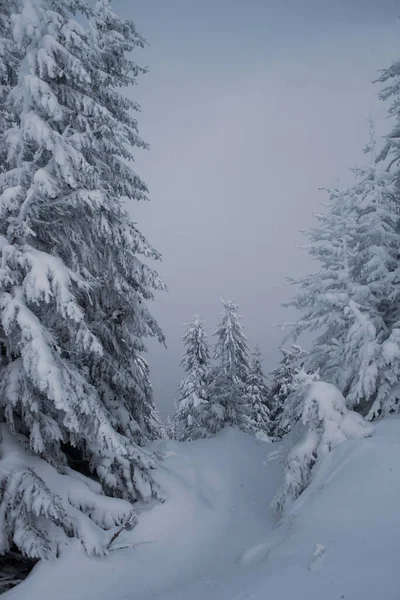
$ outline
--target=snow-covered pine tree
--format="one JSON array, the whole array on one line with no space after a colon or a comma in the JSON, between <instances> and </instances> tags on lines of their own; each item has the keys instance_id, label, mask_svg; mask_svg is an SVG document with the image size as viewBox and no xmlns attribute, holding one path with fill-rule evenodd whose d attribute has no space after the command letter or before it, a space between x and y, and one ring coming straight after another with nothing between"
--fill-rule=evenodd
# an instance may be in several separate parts
<instances>
[{"instance_id":1,"label":"snow-covered pine tree","mask_svg":"<svg viewBox=\"0 0 400 600\"><path fill-rule=\"evenodd\" d=\"M207 380L209 369L210 356L208 343L203 321L199 316L195 316L193 320L189 325L183 337L185 349L181 362L181 366L186 373L179 387L179 394L176 404L176 409L174 417L174 427L176 439L186 441L206 437L207 433L204 429L203 419L205 406L208 402L207 389Z\"/></svg>"},{"instance_id":2,"label":"snow-covered pine tree","mask_svg":"<svg viewBox=\"0 0 400 600\"><path fill-rule=\"evenodd\" d=\"M245 383L249 370L249 353L246 336L245 337L241 323L242 318L239 313L239 307L235 300L222 299L223 310L222 319L220 324L214 334L217 339L215 346L214 355L215 360L218 361L224 370L233 374L241 383Z\"/></svg>"},{"instance_id":3,"label":"snow-covered pine tree","mask_svg":"<svg viewBox=\"0 0 400 600\"><path fill-rule=\"evenodd\" d=\"M294 391L298 384L297 376L302 369L306 358L308 354L301 346L293 344L288 348L279 348L283 356L278 367L271 373L272 381L269 390L269 397L268 402L271 414L270 417L271 422L270 431L271 436L277 438L281 438L290 430L291 423L284 421L283 416L284 406L289 395Z\"/></svg>"},{"instance_id":4,"label":"snow-covered pine tree","mask_svg":"<svg viewBox=\"0 0 400 600\"><path fill-rule=\"evenodd\" d=\"M305 331L317 331L319 334L311 349L307 364L311 371L322 370L322 376L331 381L335 373L338 374L335 361L338 350L341 346L348 330L348 308L351 280L350 261L354 251L355 214L352 210L352 196L351 190L329 190L329 200L325 202L326 212L314 216L319 224L308 232L309 244L305 246L312 258L319 262L319 271L294 282L300 289L292 304L303 314L292 331L295 340ZM332 363L333 374L330 373Z\"/></svg>"},{"instance_id":5,"label":"snow-covered pine tree","mask_svg":"<svg viewBox=\"0 0 400 600\"><path fill-rule=\"evenodd\" d=\"M142 405L137 406L138 414L138 418L134 417L134 425L130 432L127 432L128 437L133 435L135 439L141 444L158 439L162 439L162 423L160 415L154 403L153 388L150 379L150 371L148 362L138 352L134 357L135 368L140 379L143 392L143 397L141 394ZM132 416L131 414L125 422L132 424ZM135 433L136 423L141 424L136 435ZM142 351L146 351L144 347ZM135 437L137 435L141 437Z\"/></svg>"},{"instance_id":6,"label":"snow-covered pine tree","mask_svg":"<svg viewBox=\"0 0 400 600\"><path fill-rule=\"evenodd\" d=\"M0 3L0 140L6 130L11 124L11 113L7 105L7 101L10 91L17 81L17 69L21 58L14 42L12 34L11 15L15 10L17 0L11 0L7 2ZM5 145L0 143L0 174L5 166L6 150Z\"/></svg>"},{"instance_id":7,"label":"snow-covered pine tree","mask_svg":"<svg viewBox=\"0 0 400 600\"><path fill-rule=\"evenodd\" d=\"M393 346L397 345L397 353L400 355L398 322L399 318L400 280L398 274L398 264L400 244L398 197L393 176L388 170L386 164L380 162L376 165L376 143L373 123L370 119L370 139L365 151L370 157L370 163L363 167L354 169L357 181L354 190L353 210L356 216L355 251L351 259L352 283L348 317L350 325L340 360L345 365L352 364L352 369L343 369L342 377L336 381L346 397L348 405L364 412L369 409L369 417L379 414L387 414L396 408L399 399L396 372L400 375L400 364L392 354Z\"/></svg>"},{"instance_id":8,"label":"snow-covered pine tree","mask_svg":"<svg viewBox=\"0 0 400 600\"><path fill-rule=\"evenodd\" d=\"M319 217L319 227L310 231L310 254L320 262L321 267L319 272L298 282L301 289L293 304L304 313L294 329L295 337L306 330L319 332L306 364L309 370L318 370L322 378L336 385L345 396L349 405L370 416L390 412L397 403L392 393L397 386L392 377L393 371L400 373L400 366L394 364L393 349L398 344L397 323L399 317L397 308L400 289L397 272L400 242L398 202L392 175L383 163L376 164L374 158L374 141L367 150L371 153L371 163L364 168L354 169L356 182L354 186L342 192L331 191L329 210Z\"/></svg>"},{"instance_id":9,"label":"snow-covered pine tree","mask_svg":"<svg viewBox=\"0 0 400 600\"><path fill-rule=\"evenodd\" d=\"M288 511L294 501L305 489L311 481L314 467L333 449L346 440L357 439L371 436L375 428L359 414L347 408L345 399L341 393L334 385L319 380L315 374L309 376L303 371L297 376L299 384L294 392L289 396L288 401L297 414L294 420L297 422L297 430L293 432L296 442L286 459L282 484L272 502L272 507L280 513Z\"/></svg>"},{"instance_id":10,"label":"snow-covered pine tree","mask_svg":"<svg viewBox=\"0 0 400 600\"><path fill-rule=\"evenodd\" d=\"M174 419L170 416L172 415L168 415L164 426L165 434L166 439L172 440L176 439Z\"/></svg>"},{"instance_id":11,"label":"snow-covered pine tree","mask_svg":"<svg viewBox=\"0 0 400 600\"><path fill-rule=\"evenodd\" d=\"M118 422L125 422L124 434L133 435L141 443L157 438L159 434L159 420L155 416L152 388L149 381L149 366L141 355L147 351L143 339L151 335L164 342L164 337L158 325L147 309L145 301L154 299L154 290L166 288L157 273L142 262L141 257L159 261L160 255L146 240L129 218L121 204L122 197L138 201L147 199L147 187L127 162L133 162L132 147L147 148L147 144L139 137L135 114L140 108L135 102L122 95L119 88L136 84L137 75L146 71L126 56L137 47L143 48L145 41L137 32L133 22L121 20L111 9L109 0L98 0L89 40L92 51L98 46L98 52L94 52L93 62L102 60L96 74L98 83L96 100L100 106L104 105L111 114L98 119L99 131L94 133L94 149L101 142L101 156L95 167L107 182L106 191L110 198L115 199L110 212L115 214L115 231L110 229L106 238L113 234L117 268L112 278L111 299L107 299L107 304L114 303L112 314L116 323L108 360L114 361L114 371L109 374L113 397L108 409L115 407L113 399L117 399L117 412L124 403L129 414L124 420L117 416ZM102 159L107 156L107 171ZM98 318L97 309L92 312ZM106 219L111 219L105 210ZM121 385L117 387L118 378ZM91 74L92 81L95 75Z\"/></svg>"},{"instance_id":12,"label":"snow-covered pine tree","mask_svg":"<svg viewBox=\"0 0 400 600\"><path fill-rule=\"evenodd\" d=\"M249 370L249 353L246 338L240 321L241 317L238 312L238 305L234 300L222 299L223 310L222 319L215 333L217 340L215 345L214 356L217 363L211 371L209 379L209 403L206 416L206 428L209 433L214 434L227 425L233 425L245 430L246 426L245 420L246 408L244 401L245 386Z\"/></svg>"},{"instance_id":13,"label":"snow-covered pine tree","mask_svg":"<svg viewBox=\"0 0 400 600\"><path fill-rule=\"evenodd\" d=\"M246 409L246 426L249 433L257 438L265 441L269 441L269 435L271 431L271 415L268 403L269 394L267 386L265 382L265 377L262 366L260 348L257 346L254 351L251 364L245 386L244 402Z\"/></svg>"},{"instance_id":14,"label":"snow-covered pine tree","mask_svg":"<svg viewBox=\"0 0 400 600\"><path fill-rule=\"evenodd\" d=\"M22 58L16 83L7 94L6 108L10 116L0 147L6 155L0 175L0 340L2 349L0 367L0 419L3 423L0 451L0 553L6 553L14 543L23 554L42 558L58 552L67 537L78 537L90 552L104 552L110 537L103 530L132 521L132 504L99 495L104 492L132 501L161 494L149 471L156 465L153 457L138 446L154 436L153 405L147 364L142 357L145 336L164 337L145 305L155 289L164 287L155 272L139 260L160 258L126 215L121 199L138 200L146 197L146 187L127 162L132 160L131 147L146 147L139 137L133 112L139 107L120 93L122 88L135 82L140 69L126 54L144 43L131 22L123 22L111 11L108 0L101 0L93 10L82 0L25 0L10 17L13 43ZM79 492L59 498L62 477L80 481ZM103 488L70 470L70 464L99 478ZM78 9L86 17L87 29L74 20Z\"/></svg>"},{"instance_id":15,"label":"snow-covered pine tree","mask_svg":"<svg viewBox=\"0 0 400 600\"><path fill-rule=\"evenodd\" d=\"M379 196L377 204L378 208L375 212L384 213L384 223L380 232L380 237L391 242L389 251L380 255L377 250L375 260L373 262L373 248L370 252L373 268L373 283L375 288L379 286L380 279L384 278L385 286L381 286L379 300L384 323L386 329L377 367L377 377L378 383L374 401L369 412L369 417L383 416L400 410L400 389L398 384L400 377L400 276L398 266L400 255L399 227L400 167L400 60L396 60L387 68L382 70L377 82L386 84L379 95L382 100L391 102L388 110L389 116L395 119L394 126L386 137L384 147L375 160L380 173L384 174L390 192ZM364 243L368 244L367 227L371 225L367 221L365 225ZM375 145L374 140L369 149L373 160L375 157ZM388 268L388 253L390 258L390 268Z\"/></svg>"},{"instance_id":16,"label":"snow-covered pine tree","mask_svg":"<svg viewBox=\"0 0 400 600\"><path fill-rule=\"evenodd\" d=\"M375 82L385 84L379 95L380 99L384 101L390 101L391 103L388 110L389 116L395 118L395 123L390 133L386 135L384 147L377 157L378 162L383 161L388 163L389 169L393 170L394 176L396 181L397 189L400 190L400 59L395 61L387 68L382 70L379 77Z\"/></svg>"}]
</instances>

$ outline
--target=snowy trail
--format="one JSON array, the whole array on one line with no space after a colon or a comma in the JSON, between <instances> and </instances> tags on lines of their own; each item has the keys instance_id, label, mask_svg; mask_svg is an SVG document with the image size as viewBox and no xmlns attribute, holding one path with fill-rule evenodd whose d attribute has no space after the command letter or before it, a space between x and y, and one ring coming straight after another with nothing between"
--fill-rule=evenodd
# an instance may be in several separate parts
<instances>
[{"instance_id":1,"label":"snowy trail","mask_svg":"<svg viewBox=\"0 0 400 600\"><path fill-rule=\"evenodd\" d=\"M400 419L393 418L378 424L373 438L344 443L328 456L316 473L313 482L297 501L289 518L278 525L267 507L278 485L285 451L281 444L272 445L257 441L237 431L227 430L214 439L187 444L160 442L154 447L166 457L157 477L167 492L168 501L142 513L138 527L120 542L152 542L139 545L134 549L115 551L107 559L88 559L76 543L60 561L40 564L26 581L5 596L5 600L150 600L267 600L322 600L400 600L400 578L398 563L400 552Z\"/></svg>"},{"instance_id":2,"label":"snowy trail","mask_svg":"<svg viewBox=\"0 0 400 600\"><path fill-rule=\"evenodd\" d=\"M275 517L268 509L268 498L273 496L277 483L264 474L267 467L269 453L277 450L270 444L255 440L237 431L227 430L214 439L187 444L172 442L157 442L153 447L164 456L163 465L156 477L167 493L168 500L143 512L134 531L119 538L119 543L138 543L137 548L114 551L105 559L87 558L76 543L61 560L39 565L28 581L9 593L9 598L27 599L56 597L60 600L74 600L86 598L125 600L131 598L138 600L151 597L164 597L168 592L194 584L206 597L228 569L237 570L243 554L249 546L259 543L275 526ZM281 466L276 464L274 469L279 475Z\"/></svg>"}]
</instances>

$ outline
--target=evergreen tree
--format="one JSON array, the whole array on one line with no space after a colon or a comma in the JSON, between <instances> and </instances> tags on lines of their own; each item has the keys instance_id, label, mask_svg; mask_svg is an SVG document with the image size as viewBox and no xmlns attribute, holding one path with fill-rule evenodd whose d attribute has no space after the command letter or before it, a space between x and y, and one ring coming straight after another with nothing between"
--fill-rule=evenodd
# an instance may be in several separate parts
<instances>
[{"instance_id":1,"label":"evergreen tree","mask_svg":"<svg viewBox=\"0 0 400 600\"><path fill-rule=\"evenodd\" d=\"M282 438L284 434L290 430L291 423L284 420L284 409L287 398L294 391L298 384L297 376L302 369L308 353L298 345L292 344L289 349L283 348L279 348L283 356L278 366L272 373L272 382L269 391L269 402L271 413L271 423L270 432L273 437Z\"/></svg>"},{"instance_id":2,"label":"evergreen tree","mask_svg":"<svg viewBox=\"0 0 400 600\"><path fill-rule=\"evenodd\" d=\"M16 10L16 0L9 0L11 1L1 3L0 8L0 141L7 128L11 126L11 112L7 104L7 100L11 90L17 82L17 71L21 58L13 38L12 32L11 15ZM5 145L0 142L0 174L5 167L6 151Z\"/></svg>"},{"instance_id":3,"label":"evergreen tree","mask_svg":"<svg viewBox=\"0 0 400 600\"><path fill-rule=\"evenodd\" d=\"M400 103L400 59L395 61L387 68L382 70L380 76L376 82L385 84L379 95L380 99L384 101L390 100L391 104L388 110L389 116L394 118L395 123L391 131L386 137L384 146L377 158L378 161L388 161L389 169L393 170L396 182L397 190L400 189Z\"/></svg>"},{"instance_id":4,"label":"evergreen tree","mask_svg":"<svg viewBox=\"0 0 400 600\"><path fill-rule=\"evenodd\" d=\"M141 442L143 444L153 440L162 439L162 431L163 427L161 418L158 410L155 405L153 394L153 388L150 379L150 370L148 362L140 354L136 358L136 363L141 365L141 373L143 390L144 394L143 399L143 404L141 408L143 416L141 420L142 427Z\"/></svg>"},{"instance_id":5,"label":"evergreen tree","mask_svg":"<svg viewBox=\"0 0 400 600\"><path fill-rule=\"evenodd\" d=\"M204 405L208 403L207 388L207 380L210 359L208 343L203 321L199 316L195 316L185 333L183 339L185 351L181 361L181 365L186 373L179 387L179 396L177 401L174 422L175 435L178 440L183 441L192 440L206 436L203 423Z\"/></svg>"},{"instance_id":6,"label":"evergreen tree","mask_svg":"<svg viewBox=\"0 0 400 600\"><path fill-rule=\"evenodd\" d=\"M172 440L176 440L175 426L173 418L169 415L168 414L166 421L164 429L165 429L165 435L166 439Z\"/></svg>"},{"instance_id":7,"label":"evergreen tree","mask_svg":"<svg viewBox=\"0 0 400 600\"><path fill-rule=\"evenodd\" d=\"M295 337L306 330L319 332L307 362L308 369L319 371L321 377L337 386L345 396L349 405L372 417L377 414L390 412L399 403L393 396L394 388L388 382L394 370L400 373L400 366L394 364L393 349L397 344L398 299L400 291L397 272L400 242L398 206L393 177L384 164L374 162L374 136L367 150L371 155L371 163L364 168L355 169L356 181L354 186L342 192L331 191L329 210L319 217L319 227L310 231L310 254L320 262L320 271L297 282L301 289L293 304L304 313L294 329Z\"/></svg>"},{"instance_id":8,"label":"evergreen tree","mask_svg":"<svg viewBox=\"0 0 400 600\"><path fill-rule=\"evenodd\" d=\"M357 181L354 191L353 209L356 216L355 250L351 259L352 279L352 296L349 302L349 329L338 362L348 366L351 362L352 368L345 368L337 382L346 397L349 406L358 407L363 411L369 408L369 417L379 414L386 414L395 409L398 401L396 386L391 385L388 380L393 379L393 370L398 370L400 365L388 357L388 350L396 344L400 352L397 339L397 323L399 316L400 287L397 272L400 246L399 213L397 197L393 175L389 172L384 164L376 164L376 144L373 123L370 121L370 141L365 150L371 157L370 164L363 168L354 169Z\"/></svg>"},{"instance_id":9,"label":"evergreen tree","mask_svg":"<svg viewBox=\"0 0 400 600\"><path fill-rule=\"evenodd\" d=\"M352 282L349 263L354 252L355 215L352 211L352 195L350 190L343 191L334 189L329 191L329 200L326 204L327 212L315 216L319 225L308 232L309 244L307 249L312 258L319 262L320 269L315 273L294 282L299 286L300 290L292 303L302 314L293 331L294 340L305 331L318 331L319 335L313 345L307 364L312 371L322 370L324 376L329 382L334 374L339 373L335 361L338 350L342 344L348 330L349 295Z\"/></svg>"},{"instance_id":10,"label":"evergreen tree","mask_svg":"<svg viewBox=\"0 0 400 600\"><path fill-rule=\"evenodd\" d=\"M235 300L222 299L223 310L222 319L220 324L214 334L218 338L215 347L214 357L224 371L233 374L239 382L245 384L249 370L249 352L246 338L243 332L241 322L242 317L238 313L239 308Z\"/></svg>"},{"instance_id":11,"label":"evergreen tree","mask_svg":"<svg viewBox=\"0 0 400 600\"><path fill-rule=\"evenodd\" d=\"M238 306L235 301L224 299L222 303L224 309L221 322L215 333L217 340L214 354L217 364L212 370L210 374L209 394L210 402L207 408L207 413L205 418L206 428L209 433L214 434L227 425L237 426L244 430L246 429L246 407L244 401L245 387L249 370L248 345L240 322L241 318L238 312Z\"/></svg>"},{"instance_id":12,"label":"evergreen tree","mask_svg":"<svg viewBox=\"0 0 400 600\"><path fill-rule=\"evenodd\" d=\"M25 554L42 558L58 552L59 541L72 536L80 538L89 551L103 552L106 546L102 530L132 521L131 505L123 500L105 503L102 490L80 475L80 492L60 501L57 477L70 477L69 465L81 465L99 479L106 493L132 501L161 494L149 471L156 465L153 457L138 446L155 436L154 412L147 364L140 355L145 351L143 339L150 335L163 339L162 333L146 307L154 289L163 287L156 273L140 260L160 258L129 219L122 205L122 197L137 201L146 197L146 186L129 165L132 147L146 147L138 135L134 115L137 105L121 94L121 88L133 83L141 70L126 54L144 43L131 22L122 21L111 11L108 0L101 0L92 11L83 1L57 0L26 0L11 17L13 42L21 58L17 83L6 92L7 123L1 141L1 155L6 157L0 173L0 341L2 345L0 368L0 419L3 423L0 457L0 553L7 552L12 542ZM18 467L9 470L15 443L20 444ZM83 518L98 529L94 541L86 540L90 526L81 524ZM78 9L90 23L86 29L74 18Z\"/></svg>"},{"instance_id":13,"label":"evergreen tree","mask_svg":"<svg viewBox=\"0 0 400 600\"><path fill-rule=\"evenodd\" d=\"M271 412L268 403L269 394L266 384L261 362L261 352L258 346L254 352L251 366L246 381L244 400L246 411L246 423L248 432L258 438L268 441L271 428Z\"/></svg>"},{"instance_id":14,"label":"evergreen tree","mask_svg":"<svg viewBox=\"0 0 400 600\"><path fill-rule=\"evenodd\" d=\"M377 158L378 165L385 173L386 179L391 178L391 187L390 194L391 198L389 218L396 224L392 236L391 267L386 274L386 298L380 298L386 332L379 357L377 391L372 405L369 412L369 417L383 416L400 410L400 392L398 384L400 376L400 279L398 267L400 256L399 228L400 162L400 59L391 64L389 68L383 70L377 82L386 84L379 95L382 100L391 102L388 112L390 117L395 118L395 124L386 138L384 146ZM375 272L379 275L386 266L385 256L376 255ZM379 212L387 208L387 193L379 198ZM375 146L371 145L371 155L375 156ZM387 237L387 233L383 230L382 235Z\"/></svg>"}]
</instances>

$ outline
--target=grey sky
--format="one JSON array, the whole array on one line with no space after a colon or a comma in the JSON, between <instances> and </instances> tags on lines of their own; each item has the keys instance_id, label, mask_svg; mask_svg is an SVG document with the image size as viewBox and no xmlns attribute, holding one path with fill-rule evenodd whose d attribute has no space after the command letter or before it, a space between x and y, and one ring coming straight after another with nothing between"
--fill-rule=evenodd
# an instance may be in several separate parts
<instances>
[{"instance_id":1,"label":"grey sky","mask_svg":"<svg viewBox=\"0 0 400 600\"><path fill-rule=\"evenodd\" d=\"M362 149L367 139L366 120L370 113L376 118L378 134L386 132L385 107L377 98L378 86L370 84L378 70L399 56L400 11L397 0L342 0L331 2L320 0L140 0L116 2L117 10L133 19L152 46L137 55L137 60L152 69L132 92L141 105L140 132L151 145L150 153L137 153L137 169L150 187L151 204L131 206L131 213L145 235L164 255L159 271L168 284L170 292L159 295L152 309L166 333L168 350L150 342L149 357L157 405L163 414L170 412L181 374L179 367L183 326L197 312L207 321L210 337L219 318L221 295L235 297L240 304L243 323L251 346L259 344L263 352L266 372L276 367L282 333L271 324L293 319L293 312L280 306L293 293L284 278L295 277L313 268L305 252L294 247L305 241L299 231L308 228L323 196L318 188L351 181L347 168L363 160Z\"/></svg>"}]
</instances>

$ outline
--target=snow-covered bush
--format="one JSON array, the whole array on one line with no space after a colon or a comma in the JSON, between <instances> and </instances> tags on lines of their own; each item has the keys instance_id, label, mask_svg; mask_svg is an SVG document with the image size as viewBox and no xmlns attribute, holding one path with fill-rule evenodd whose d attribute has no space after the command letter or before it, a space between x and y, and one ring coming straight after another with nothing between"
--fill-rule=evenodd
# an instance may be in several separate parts
<instances>
[{"instance_id":1,"label":"snow-covered bush","mask_svg":"<svg viewBox=\"0 0 400 600\"><path fill-rule=\"evenodd\" d=\"M344 441L367 437L373 434L374 427L359 414L347 408L345 399L341 393L334 385L321 381L315 380L315 376L308 376L304 371L299 374L300 384L290 400L293 412L298 414L300 418L297 425L299 440L289 452L285 464L283 481L272 503L272 507L280 513L286 512L308 485L312 477L313 469L327 454Z\"/></svg>"}]
</instances>

